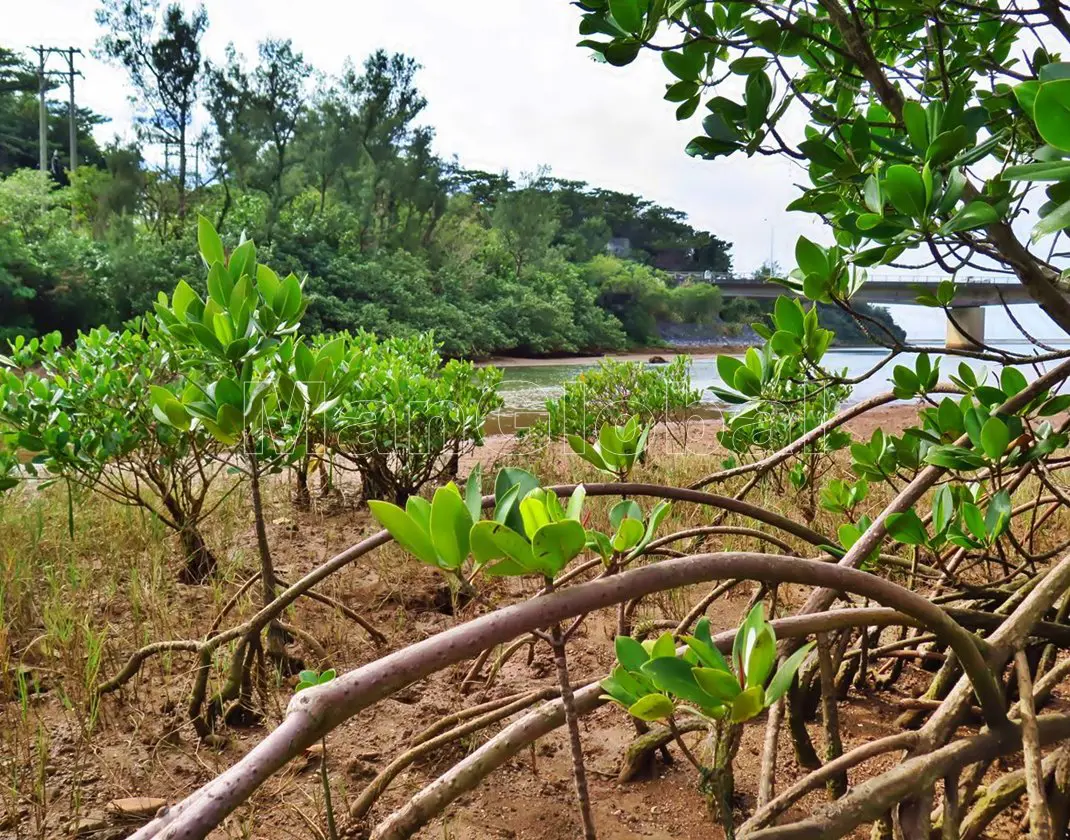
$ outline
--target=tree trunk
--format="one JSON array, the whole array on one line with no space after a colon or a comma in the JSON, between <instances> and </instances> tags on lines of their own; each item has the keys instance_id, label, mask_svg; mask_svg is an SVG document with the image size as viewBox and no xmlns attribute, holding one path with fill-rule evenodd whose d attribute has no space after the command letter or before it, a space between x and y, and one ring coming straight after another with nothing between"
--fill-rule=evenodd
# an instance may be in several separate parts
<instances>
[{"instance_id":1,"label":"tree trunk","mask_svg":"<svg viewBox=\"0 0 1070 840\"><path fill-rule=\"evenodd\" d=\"M245 450L249 465L251 494L258 550L261 568L262 599L264 607L271 604L276 598L276 580L269 542L267 537L260 482L260 468L252 436L246 431L245 436ZM285 649L286 633L279 625L277 620L271 620L267 630L268 639L267 652L275 660L283 663L290 661Z\"/></svg>"},{"instance_id":2,"label":"tree trunk","mask_svg":"<svg viewBox=\"0 0 1070 840\"><path fill-rule=\"evenodd\" d=\"M305 457L298 465L293 468L296 480L297 487L295 492L294 503L296 507L307 510L310 506L310 495L308 475L309 471L309 460Z\"/></svg>"},{"instance_id":3,"label":"tree trunk","mask_svg":"<svg viewBox=\"0 0 1070 840\"><path fill-rule=\"evenodd\" d=\"M186 211L186 186L187 164L186 141L186 134L184 126L179 133L179 167L177 187L178 200L177 207L177 213L180 221L185 219Z\"/></svg>"},{"instance_id":4,"label":"tree trunk","mask_svg":"<svg viewBox=\"0 0 1070 840\"><path fill-rule=\"evenodd\" d=\"M208 547L198 529L195 525L185 525L179 531L179 538L182 546L185 562L179 574L179 581L184 584L191 585L203 584L208 578L214 574L218 564L217 559Z\"/></svg>"},{"instance_id":5,"label":"tree trunk","mask_svg":"<svg viewBox=\"0 0 1070 840\"><path fill-rule=\"evenodd\" d=\"M551 630L552 646L570 742L576 793L583 825L584 840L597 840L596 832L591 809L578 721L567 664L565 649L565 642L560 626L555 624Z\"/></svg>"}]
</instances>

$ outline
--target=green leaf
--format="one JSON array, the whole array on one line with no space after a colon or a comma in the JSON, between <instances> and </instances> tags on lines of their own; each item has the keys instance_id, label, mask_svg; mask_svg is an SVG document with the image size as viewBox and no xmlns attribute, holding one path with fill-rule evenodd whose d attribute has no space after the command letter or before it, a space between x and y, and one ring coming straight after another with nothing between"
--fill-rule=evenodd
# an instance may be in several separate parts
<instances>
[{"instance_id":1,"label":"green leaf","mask_svg":"<svg viewBox=\"0 0 1070 840\"><path fill-rule=\"evenodd\" d=\"M1012 397L1024 390L1028 384L1025 376L1019 369L1011 367L1004 367L1000 374L1000 385L1001 389L1008 397Z\"/></svg>"},{"instance_id":2,"label":"green leaf","mask_svg":"<svg viewBox=\"0 0 1070 840\"><path fill-rule=\"evenodd\" d=\"M978 507L974 504L970 502L964 502L962 505L963 520L970 532L979 540L984 541L987 535L984 519Z\"/></svg>"},{"instance_id":3,"label":"green leaf","mask_svg":"<svg viewBox=\"0 0 1070 840\"><path fill-rule=\"evenodd\" d=\"M680 81L668 86L664 99L668 101L673 102L684 102L697 97L699 87L697 83L693 81ZM670 53L666 53L662 55L667 55Z\"/></svg>"},{"instance_id":4,"label":"green leaf","mask_svg":"<svg viewBox=\"0 0 1070 840\"><path fill-rule=\"evenodd\" d=\"M879 181L876 177L871 175L866 180L864 187L864 201L867 207L873 214L877 214L883 216L883 204L884 202Z\"/></svg>"},{"instance_id":5,"label":"green leaf","mask_svg":"<svg viewBox=\"0 0 1070 840\"><path fill-rule=\"evenodd\" d=\"M902 111L904 121L910 141L917 151L925 152L929 145L927 122L925 110L917 101L909 100L904 103Z\"/></svg>"},{"instance_id":6,"label":"green leaf","mask_svg":"<svg viewBox=\"0 0 1070 840\"><path fill-rule=\"evenodd\" d=\"M706 693L722 704L730 703L742 690L738 680L730 671L713 668L697 667L692 670L693 675L700 688Z\"/></svg>"},{"instance_id":7,"label":"green leaf","mask_svg":"<svg viewBox=\"0 0 1070 840\"><path fill-rule=\"evenodd\" d=\"M482 467L481 463L476 463L468 477L465 489L465 503L473 523L480 520L482 513Z\"/></svg>"},{"instance_id":8,"label":"green leaf","mask_svg":"<svg viewBox=\"0 0 1070 840\"><path fill-rule=\"evenodd\" d=\"M416 525L430 536L430 531L431 503L427 500L418 496L410 496L406 502L405 509L406 513L411 517Z\"/></svg>"},{"instance_id":9,"label":"green leaf","mask_svg":"<svg viewBox=\"0 0 1070 840\"><path fill-rule=\"evenodd\" d=\"M1035 242L1047 235L1054 233L1070 226L1070 199L1053 209L1039 222L1035 225L1031 233L1031 241Z\"/></svg>"},{"instance_id":10,"label":"green leaf","mask_svg":"<svg viewBox=\"0 0 1070 840\"><path fill-rule=\"evenodd\" d=\"M644 663L649 660L650 656L640 643L632 637L620 635L615 638L615 651L618 662L626 669L630 671L639 671Z\"/></svg>"},{"instance_id":11,"label":"green leaf","mask_svg":"<svg viewBox=\"0 0 1070 840\"><path fill-rule=\"evenodd\" d=\"M1010 497L1006 490L1002 490L992 496L985 514L984 527L989 541L995 540L1005 529L1010 520L1012 510Z\"/></svg>"},{"instance_id":12,"label":"green leaf","mask_svg":"<svg viewBox=\"0 0 1070 840\"><path fill-rule=\"evenodd\" d=\"M569 499L565 513L567 518L575 520L580 520L586 495L586 489L583 484L579 484L575 488Z\"/></svg>"},{"instance_id":13,"label":"green leaf","mask_svg":"<svg viewBox=\"0 0 1070 840\"><path fill-rule=\"evenodd\" d=\"M205 265L209 267L217 262L224 263L226 259L222 241L211 222L203 216L198 216L198 227L197 234L199 250Z\"/></svg>"},{"instance_id":14,"label":"green leaf","mask_svg":"<svg viewBox=\"0 0 1070 840\"><path fill-rule=\"evenodd\" d=\"M937 534L942 533L951 522L954 511L954 502L950 486L945 484L938 488L933 497L932 522L934 530Z\"/></svg>"},{"instance_id":15,"label":"green leaf","mask_svg":"<svg viewBox=\"0 0 1070 840\"><path fill-rule=\"evenodd\" d=\"M991 205L986 202L978 200L971 202L965 206L941 228L941 233L946 234L976 229L997 222L999 218L999 212Z\"/></svg>"},{"instance_id":16,"label":"green leaf","mask_svg":"<svg viewBox=\"0 0 1070 840\"><path fill-rule=\"evenodd\" d=\"M583 551L586 543L586 533L579 521L567 519L544 525L533 535L531 549L535 562L540 571L548 577L553 577L565 567L575 557Z\"/></svg>"},{"instance_id":17,"label":"green leaf","mask_svg":"<svg viewBox=\"0 0 1070 840\"><path fill-rule=\"evenodd\" d=\"M512 467L505 467L499 470L495 478L495 519L507 525L519 534L523 534L524 528L520 510L515 503L517 499L526 497L528 493L539 486L539 481L534 475L524 469Z\"/></svg>"},{"instance_id":18,"label":"green leaf","mask_svg":"<svg viewBox=\"0 0 1070 840\"><path fill-rule=\"evenodd\" d=\"M634 500L622 499L614 504L609 513L609 520L611 527L618 528L625 519L629 518L641 520L643 517L642 510Z\"/></svg>"},{"instance_id":19,"label":"green leaf","mask_svg":"<svg viewBox=\"0 0 1070 840\"><path fill-rule=\"evenodd\" d=\"M1063 78L1041 83L1036 95L1034 109L1037 131L1048 144L1064 151L1070 151L1070 79Z\"/></svg>"},{"instance_id":20,"label":"green leaf","mask_svg":"<svg viewBox=\"0 0 1070 840\"><path fill-rule=\"evenodd\" d=\"M748 76L744 96L747 112L747 125L752 132L757 131L765 121L773 93L772 84L764 71L759 69Z\"/></svg>"},{"instance_id":21,"label":"green leaf","mask_svg":"<svg viewBox=\"0 0 1070 840\"><path fill-rule=\"evenodd\" d=\"M974 452L963 447L948 445L930 447L923 460L927 463L947 469L958 470L976 470L985 465L984 459Z\"/></svg>"},{"instance_id":22,"label":"green leaf","mask_svg":"<svg viewBox=\"0 0 1070 840\"><path fill-rule=\"evenodd\" d=\"M763 621L762 625L754 629L749 640L745 640L744 652L745 674L745 680L748 687L763 686L770 673L776 658L776 645L775 636L770 625Z\"/></svg>"},{"instance_id":23,"label":"green leaf","mask_svg":"<svg viewBox=\"0 0 1070 840\"><path fill-rule=\"evenodd\" d=\"M618 25L626 32L630 34L637 33L642 24L643 15L639 0L609 0L608 4L610 13Z\"/></svg>"},{"instance_id":24,"label":"green leaf","mask_svg":"<svg viewBox=\"0 0 1070 840\"><path fill-rule=\"evenodd\" d=\"M635 703L637 698L635 692L631 691L624 681L620 680L616 676L618 672L623 673L623 669L619 668L614 668L614 673L600 682L600 687L606 692L608 697L626 708L628 708Z\"/></svg>"},{"instance_id":25,"label":"green leaf","mask_svg":"<svg viewBox=\"0 0 1070 840\"><path fill-rule=\"evenodd\" d=\"M628 41L615 41L608 44L604 47L603 54L607 62L614 66L625 66L631 63L637 56L640 50L641 45L638 41L630 40Z\"/></svg>"},{"instance_id":26,"label":"green leaf","mask_svg":"<svg viewBox=\"0 0 1070 840\"><path fill-rule=\"evenodd\" d=\"M1003 173L1001 179L1008 181L1052 181L1056 182L1070 180L1070 160L1061 159L1053 161L1039 162L1008 167Z\"/></svg>"},{"instance_id":27,"label":"green leaf","mask_svg":"<svg viewBox=\"0 0 1070 840\"><path fill-rule=\"evenodd\" d=\"M926 195L924 183L921 174L910 165L897 164L889 167L884 180L884 191L897 211L913 218L923 218L926 214Z\"/></svg>"},{"instance_id":28,"label":"green leaf","mask_svg":"<svg viewBox=\"0 0 1070 840\"><path fill-rule=\"evenodd\" d=\"M705 62L702 54L697 52L667 51L662 53L662 61L667 70L683 82L694 82L702 71Z\"/></svg>"},{"instance_id":29,"label":"green leaf","mask_svg":"<svg viewBox=\"0 0 1070 840\"><path fill-rule=\"evenodd\" d=\"M797 264L804 275L816 275L822 278L827 278L830 273L830 268L827 255L823 248L805 237L799 237L796 244L795 253Z\"/></svg>"},{"instance_id":30,"label":"green leaf","mask_svg":"<svg viewBox=\"0 0 1070 840\"><path fill-rule=\"evenodd\" d=\"M551 522L544 499L539 495L534 495L536 491L520 501L520 510L524 528L524 533L529 539L533 538L534 534L543 526Z\"/></svg>"},{"instance_id":31,"label":"green leaf","mask_svg":"<svg viewBox=\"0 0 1070 840\"><path fill-rule=\"evenodd\" d=\"M663 501L659 501L652 511L648 519L646 528L643 536L633 551L628 557L631 558L638 555L652 540L658 528L663 520L669 513L672 507L670 503Z\"/></svg>"},{"instance_id":32,"label":"green leaf","mask_svg":"<svg viewBox=\"0 0 1070 840\"><path fill-rule=\"evenodd\" d=\"M290 274L282 283L272 304L273 311L284 321L292 321L300 313L302 305L302 293L299 281L294 274Z\"/></svg>"},{"instance_id":33,"label":"green leaf","mask_svg":"<svg viewBox=\"0 0 1070 840\"><path fill-rule=\"evenodd\" d=\"M751 76L765 67L769 60L762 56L747 56L735 60L730 63L729 68L732 73L743 76Z\"/></svg>"},{"instance_id":34,"label":"green leaf","mask_svg":"<svg viewBox=\"0 0 1070 840\"><path fill-rule=\"evenodd\" d=\"M814 646L812 641L797 650L789 657L781 663L765 691L765 701L767 705L771 705L781 698L789 689L799 668Z\"/></svg>"},{"instance_id":35,"label":"green leaf","mask_svg":"<svg viewBox=\"0 0 1070 840\"><path fill-rule=\"evenodd\" d=\"M927 545L928 537L923 524L915 511L911 509L905 512L890 514L887 518L887 529L890 536L899 542L910 545Z\"/></svg>"},{"instance_id":36,"label":"green leaf","mask_svg":"<svg viewBox=\"0 0 1070 840\"><path fill-rule=\"evenodd\" d=\"M736 128L731 124L719 113L712 113L702 120L703 129L711 140L725 144L736 144L740 139L740 135Z\"/></svg>"},{"instance_id":37,"label":"green leaf","mask_svg":"<svg viewBox=\"0 0 1070 840\"><path fill-rule=\"evenodd\" d=\"M1013 89L1014 94L1019 104L1028 116L1035 121L1035 100L1040 87L1040 82L1037 80L1030 80L1016 85Z\"/></svg>"},{"instance_id":38,"label":"green leaf","mask_svg":"<svg viewBox=\"0 0 1070 840\"><path fill-rule=\"evenodd\" d=\"M788 332L799 337L804 336L804 314L798 300L784 296L779 296L776 301L774 307L774 315L777 328Z\"/></svg>"},{"instance_id":39,"label":"green leaf","mask_svg":"<svg viewBox=\"0 0 1070 840\"><path fill-rule=\"evenodd\" d=\"M674 705L669 698L661 694L651 694L643 697L629 707L628 712L634 717L649 722L667 719L672 715L675 709Z\"/></svg>"},{"instance_id":40,"label":"green leaf","mask_svg":"<svg viewBox=\"0 0 1070 840\"><path fill-rule=\"evenodd\" d=\"M764 689L760 686L754 686L747 689L735 698L730 709L730 718L732 722L737 723L747 721L760 713L763 708Z\"/></svg>"},{"instance_id":41,"label":"green leaf","mask_svg":"<svg viewBox=\"0 0 1070 840\"><path fill-rule=\"evenodd\" d=\"M650 658L667 657L675 657L676 647L672 632L665 631L651 644Z\"/></svg>"},{"instance_id":42,"label":"green leaf","mask_svg":"<svg viewBox=\"0 0 1070 840\"><path fill-rule=\"evenodd\" d=\"M568 442L573 451L586 461L600 470L608 472L612 472L604 459L597 449L586 440L578 435L571 434L567 436Z\"/></svg>"},{"instance_id":43,"label":"green leaf","mask_svg":"<svg viewBox=\"0 0 1070 840\"><path fill-rule=\"evenodd\" d=\"M660 657L651 659L642 665L641 672L649 678L658 689L669 693L683 700L688 700L706 708L718 705L715 699L701 689L693 674L691 665L680 659L673 657Z\"/></svg>"},{"instance_id":44,"label":"green leaf","mask_svg":"<svg viewBox=\"0 0 1070 840\"><path fill-rule=\"evenodd\" d=\"M622 520L611 542L613 549L617 552L625 552L637 545L644 535L644 527L641 521L629 517Z\"/></svg>"},{"instance_id":45,"label":"green leaf","mask_svg":"<svg viewBox=\"0 0 1070 840\"><path fill-rule=\"evenodd\" d=\"M739 677L744 677L746 672L746 655L754 641L755 635L760 628L765 623L764 614L764 607L762 603L758 603L750 610L737 630L733 643L732 656L733 665L736 673Z\"/></svg>"},{"instance_id":46,"label":"green leaf","mask_svg":"<svg viewBox=\"0 0 1070 840\"><path fill-rule=\"evenodd\" d=\"M998 417L992 416L984 424L981 430L981 447L987 457L994 461L1002 457L1010 441L1010 433L1006 424Z\"/></svg>"},{"instance_id":47,"label":"green leaf","mask_svg":"<svg viewBox=\"0 0 1070 840\"><path fill-rule=\"evenodd\" d=\"M373 517L389 532L396 542L416 557L420 561L433 566L439 566L439 559L428 533L418 526L410 515L392 503L371 499L368 504Z\"/></svg>"},{"instance_id":48,"label":"green leaf","mask_svg":"<svg viewBox=\"0 0 1070 840\"><path fill-rule=\"evenodd\" d=\"M494 521L483 520L473 525L470 534L470 549L477 562L484 565L491 561L506 558L525 573L537 571L530 543L510 527ZM507 565L494 572L493 568L487 570L488 574L512 575L521 573L513 570L513 566Z\"/></svg>"},{"instance_id":49,"label":"green leaf","mask_svg":"<svg viewBox=\"0 0 1070 840\"><path fill-rule=\"evenodd\" d=\"M180 280L176 286L172 298L172 309L180 321L185 319L186 313L190 306L201 302L199 296L185 280Z\"/></svg>"},{"instance_id":50,"label":"green leaf","mask_svg":"<svg viewBox=\"0 0 1070 840\"><path fill-rule=\"evenodd\" d=\"M255 244L250 240L241 244L232 252L228 265L228 272L232 281L236 283L244 275L255 276L256 257Z\"/></svg>"},{"instance_id":51,"label":"green leaf","mask_svg":"<svg viewBox=\"0 0 1070 840\"><path fill-rule=\"evenodd\" d=\"M696 655L701 664L708 668L730 671L730 667L721 652L712 644L712 640L704 640L696 636L686 636L682 638L688 646Z\"/></svg>"},{"instance_id":52,"label":"green leaf","mask_svg":"<svg viewBox=\"0 0 1070 840\"><path fill-rule=\"evenodd\" d=\"M437 489L432 499L430 521L430 535L433 546L443 566L448 569L459 569L469 554L469 536L473 522L468 509L455 486L451 483Z\"/></svg>"}]
</instances>

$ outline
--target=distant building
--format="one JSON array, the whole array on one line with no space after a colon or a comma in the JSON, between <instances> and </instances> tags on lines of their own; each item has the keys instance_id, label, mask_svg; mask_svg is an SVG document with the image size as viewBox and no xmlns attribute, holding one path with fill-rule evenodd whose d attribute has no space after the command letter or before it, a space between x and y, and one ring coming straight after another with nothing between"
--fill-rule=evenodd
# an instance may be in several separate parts
<instances>
[{"instance_id":1,"label":"distant building","mask_svg":"<svg viewBox=\"0 0 1070 840\"><path fill-rule=\"evenodd\" d=\"M606 252L614 257L623 258L629 257L631 253L630 239L626 237L614 237L606 244Z\"/></svg>"}]
</instances>

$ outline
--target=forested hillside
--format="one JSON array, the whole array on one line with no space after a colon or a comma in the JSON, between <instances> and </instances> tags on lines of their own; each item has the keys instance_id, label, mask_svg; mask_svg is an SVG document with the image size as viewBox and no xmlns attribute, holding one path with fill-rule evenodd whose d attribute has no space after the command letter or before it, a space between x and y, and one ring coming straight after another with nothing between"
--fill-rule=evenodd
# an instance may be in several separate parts
<instances>
[{"instance_id":1,"label":"forested hillside","mask_svg":"<svg viewBox=\"0 0 1070 840\"><path fill-rule=\"evenodd\" d=\"M37 81L32 67L13 51L0 50L0 338L59 330L68 338L97 324L117 325L149 308L157 293L201 274L194 260L193 232L198 214L211 219L231 247L243 236L255 239L268 262L308 278L308 331L365 329L386 337L432 330L448 355L543 354L606 350L659 344L665 324L687 324L691 335L731 334L754 315L754 307L723 307L719 291L705 284L677 285L659 269L728 271L733 267L729 244L688 224L684 213L634 196L554 177L547 171L517 175L472 170L435 154L433 128L424 123L416 60L380 51L331 78L317 70L289 41L265 40L251 56L231 46L222 62L207 60L200 43L208 23L202 13L168 12L160 22L133 14L130 5L111 1L102 6L99 51L127 71L138 112L137 141L98 146L91 129L107 119L83 110L79 112L79 168L71 174L66 167L67 107L56 98L49 106L50 173L37 172ZM844 329L840 341L858 340L852 329Z\"/></svg>"}]
</instances>

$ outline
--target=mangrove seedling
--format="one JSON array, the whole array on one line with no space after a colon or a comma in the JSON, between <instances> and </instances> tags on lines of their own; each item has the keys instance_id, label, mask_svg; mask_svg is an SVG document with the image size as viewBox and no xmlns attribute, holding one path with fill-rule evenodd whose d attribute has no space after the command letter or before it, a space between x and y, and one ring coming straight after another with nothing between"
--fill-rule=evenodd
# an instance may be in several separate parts
<instances>
[{"instance_id":1,"label":"mangrove seedling","mask_svg":"<svg viewBox=\"0 0 1070 840\"><path fill-rule=\"evenodd\" d=\"M738 750L743 725L784 696L814 643L799 648L773 672L776 656L776 635L770 623L765 620L763 607L760 603L750 611L736 633L729 663L713 642L708 619L699 620L693 636L683 636L687 649L678 655L673 635L667 632L655 640L640 642L629 636L618 636L614 642L618 664L601 684L608 699L622 706L633 716L647 722L664 722L689 762L699 771L701 788L712 816L722 824L727 839L734 838L733 796L734 790L733 762ZM683 740L677 723L687 718L689 729L705 730L706 737L701 750L693 752Z\"/></svg>"}]
</instances>

